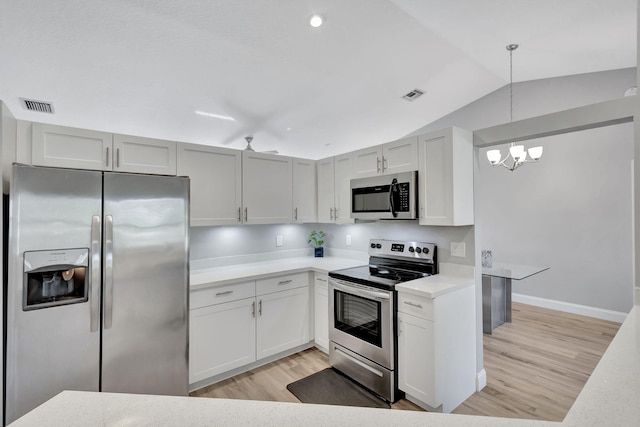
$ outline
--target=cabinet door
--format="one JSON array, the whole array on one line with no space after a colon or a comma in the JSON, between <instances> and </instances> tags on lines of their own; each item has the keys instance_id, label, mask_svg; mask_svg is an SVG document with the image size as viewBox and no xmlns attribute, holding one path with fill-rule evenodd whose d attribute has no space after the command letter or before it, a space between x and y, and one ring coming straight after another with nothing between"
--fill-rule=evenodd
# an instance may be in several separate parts
<instances>
[{"instance_id":1,"label":"cabinet door","mask_svg":"<svg viewBox=\"0 0 640 427\"><path fill-rule=\"evenodd\" d=\"M297 223L312 223L317 222L317 196L316 173L316 163L314 160L302 159L293 159L293 220Z\"/></svg>"},{"instance_id":2,"label":"cabinet door","mask_svg":"<svg viewBox=\"0 0 640 427\"><path fill-rule=\"evenodd\" d=\"M350 218L351 212L351 197L350 182L353 175L353 157L351 153L344 155L334 157L335 167L335 204L334 217L337 223L352 223L355 221Z\"/></svg>"},{"instance_id":3,"label":"cabinet door","mask_svg":"<svg viewBox=\"0 0 640 427\"><path fill-rule=\"evenodd\" d=\"M112 134L102 132L44 124L34 122L32 130L32 156L31 161L33 165L56 167L108 171L112 170Z\"/></svg>"},{"instance_id":4,"label":"cabinet door","mask_svg":"<svg viewBox=\"0 0 640 427\"><path fill-rule=\"evenodd\" d=\"M113 139L114 156L113 154L113 171L164 175L176 175L176 143L173 141L167 141L140 137L114 134Z\"/></svg>"},{"instance_id":5,"label":"cabinet door","mask_svg":"<svg viewBox=\"0 0 640 427\"><path fill-rule=\"evenodd\" d=\"M181 176L189 176L191 181L190 202L190 226L236 225L241 223L242 187L242 152L237 150L180 143L177 150L177 174Z\"/></svg>"},{"instance_id":6,"label":"cabinet door","mask_svg":"<svg viewBox=\"0 0 640 427\"><path fill-rule=\"evenodd\" d=\"M328 354L329 344L329 335L328 280L328 275L325 274L315 273L314 288L314 337L316 345L319 349Z\"/></svg>"},{"instance_id":7,"label":"cabinet door","mask_svg":"<svg viewBox=\"0 0 640 427\"><path fill-rule=\"evenodd\" d=\"M258 298L257 339L257 347L256 351L258 360L309 342L309 287L303 287L265 295Z\"/></svg>"},{"instance_id":8,"label":"cabinet door","mask_svg":"<svg viewBox=\"0 0 640 427\"><path fill-rule=\"evenodd\" d=\"M456 128L450 128L419 136L419 183L420 225L441 225L452 226L473 224L473 148L471 132Z\"/></svg>"},{"instance_id":9,"label":"cabinet door","mask_svg":"<svg viewBox=\"0 0 640 427\"><path fill-rule=\"evenodd\" d=\"M255 298L241 300L190 310L190 321L189 384L193 383L250 363L256 361L255 352L256 324L254 315L255 311Z\"/></svg>"},{"instance_id":10,"label":"cabinet door","mask_svg":"<svg viewBox=\"0 0 640 427\"><path fill-rule=\"evenodd\" d=\"M353 174L353 178L358 178L378 175L382 173L383 157L382 146L374 146L353 152L353 159L354 165Z\"/></svg>"},{"instance_id":11,"label":"cabinet door","mask_svg":"<svg viewBox=\"0 0 640 427\"><path fill-rule=\"evenodd\" d=\"M242 156L243 192L244 222L248 224L259 224L290 223L293 219L292 208L293 204L292 195L292 159L288 157L262 153L243 151Z\"/></svg>"},{"instance_id":12,"label":"cabinet door","mask_svg":"<svg viewBox=\"0 0 640 427\"><path fill-rule=\"evenodd\" d=\"M442 403L436 393L435 381L434 322L398 311L398 388L413 397L433 407L437 407Z\"/></svg>"},{"instance_id":13,"label":"cabinet door","mask_svg":"<svg viewBox=\"0 0 640 427\"><path fill-rule=\"evenodd\" d=\"M334 159L333 157L317 161L317 184L318 214L318 223L327 223L334 222L334 209L335 205L334 198Z\"/></svg>"},{"instance_id":14,"label":"cabinet door","mask_svg":"<svg viewBox=\"0 0 640 427\"><path fill-rule=\"evenodd\" d=\"M415 136L389 143L383 145L382 162L383 173L385 174L415 171L419 169L418 152L418 140L417 136Z\"/></svg>"}]
</instances>

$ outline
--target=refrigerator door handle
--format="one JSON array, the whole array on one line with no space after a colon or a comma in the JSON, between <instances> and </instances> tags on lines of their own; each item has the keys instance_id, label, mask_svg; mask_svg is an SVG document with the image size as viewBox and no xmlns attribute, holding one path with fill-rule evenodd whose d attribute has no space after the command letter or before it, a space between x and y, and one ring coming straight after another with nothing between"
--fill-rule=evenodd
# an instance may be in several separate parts
<instances>
[{"instance_id":1,"label":"refrigerator door handle","mask_svg":"<svg viewBox=\"0 0 640 427\"><path fill-rule=\"evenodd\" d=\"M100 264L101 252L100 242L101 232L101 223L100 216L94 215L92 216L91 231L91 269L89 285L90 311L90 331L93 332L97 331L99 327L99 320L100 308L99 304L100 300L100 279L101 268Z\"/></svg>"},{"instance_id":2,"label":"refrigerator door handle","mask_svg":"<svg viewBox=\"0 0 640 427\"><path fill-rule=\"evenodd\" d=\"M104 329L108 329L112 327L113 295L113 219L112 215L105 215L105 255L104 278Z\"/></svg>"}]
</instances>

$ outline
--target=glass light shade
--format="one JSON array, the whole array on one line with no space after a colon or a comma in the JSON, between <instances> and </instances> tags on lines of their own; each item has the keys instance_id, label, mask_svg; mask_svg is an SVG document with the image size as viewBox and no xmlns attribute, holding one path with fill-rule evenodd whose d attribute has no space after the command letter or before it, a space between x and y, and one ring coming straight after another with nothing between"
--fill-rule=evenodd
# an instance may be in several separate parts
<instances>
[{"instance_id":1,"label":"glass light shade","mask_svg":"<svg viewBox=\"0 0 640 427\"><path fill-rule=\"evenodd\" d=\"M488 150L487 153L487 158L491 165L495 165L499 162L501 158L501 154L500 150Z\"/></svg>"},{"instance_id":2,"label":"glass light shade","mask_svg":"<svg viewBox=\"0 0 640 427\"><path fill-rule=\"evenodd\" d=\"M316 14L314 15L312 15L309 20L309 23L312 27L316 28L320 27L323 23L324 19L323 20L323 16Z\"/></svg>"},{"instance_id":3,"label":"glass light shade","mask_svg":"<svg viewBox=\"0 0 640 427\"><path fill-rule=\"evenodd\" d=\"M529 156L534 160L536 161L540 159L542 155L543 151L543 147L541 146L536 146L538 147L533 147L528 149Z\"/></svg>"},{"instance_id":4,"label":"glass light shade","mask_svg":"<svg viewBox=\"0 0 640 427\"><path fill-rule=\"evenodd\" d=\"M522 145L514 145L509 148L511 156L517 161L526 154L525 153L524 146Z\"/></svg>"}]
</instances>

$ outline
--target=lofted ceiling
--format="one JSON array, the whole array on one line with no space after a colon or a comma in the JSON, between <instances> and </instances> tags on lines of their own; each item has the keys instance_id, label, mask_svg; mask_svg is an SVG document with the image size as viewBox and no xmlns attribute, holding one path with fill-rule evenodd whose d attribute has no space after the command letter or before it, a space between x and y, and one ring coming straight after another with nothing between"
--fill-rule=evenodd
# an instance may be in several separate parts
<instances>
[{"instance_id":1,"label":"lofted ceiling","mask_svg":"<svg viewBox=\"0 0 640 427\"><path fill-rule=\"evenodd\" d=\"M252 135L255 150L277 150L284 155L320 158L397 139L509 83L508 43L521 44L514 54L514 81L521 81L636 66L636 0L264 0L0 0L0 97L18 119L37 121L135 135L243 149L245 135ZM52 115L27 111L20 104L19 97L52 102L56 112ZM325 16L324 26L311 28L307 21L314 12ZM410 102L401 97L415 88L426 94ZM198 111L228 118L224 119L194 113Z\"/></svg>"}]
</instances>

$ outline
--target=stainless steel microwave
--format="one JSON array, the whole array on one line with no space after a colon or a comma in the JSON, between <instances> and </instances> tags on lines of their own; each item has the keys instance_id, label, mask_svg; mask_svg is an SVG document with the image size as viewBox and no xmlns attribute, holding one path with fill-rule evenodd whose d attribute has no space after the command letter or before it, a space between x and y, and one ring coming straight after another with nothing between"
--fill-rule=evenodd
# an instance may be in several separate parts
<instances>
[{"instance_id":1,"label":"stainless steel microwave","mask_svg":"<svg viewBox=\"0 0 640 427\"><path fill-rule=\"evenodd\" d=\"M417 219L417 199L418 195L417 186L417 171L384 175L372 177L351 179L351 218L358 219Z\"/></svg>"}]
</instances>

